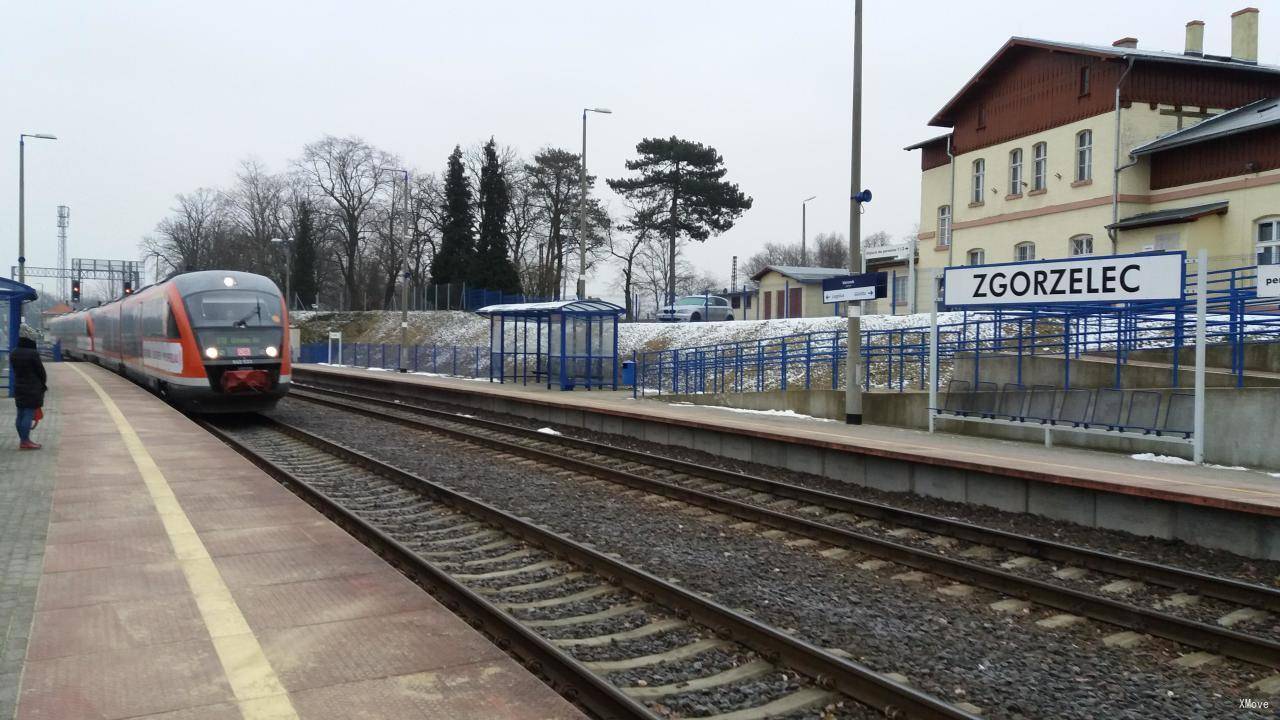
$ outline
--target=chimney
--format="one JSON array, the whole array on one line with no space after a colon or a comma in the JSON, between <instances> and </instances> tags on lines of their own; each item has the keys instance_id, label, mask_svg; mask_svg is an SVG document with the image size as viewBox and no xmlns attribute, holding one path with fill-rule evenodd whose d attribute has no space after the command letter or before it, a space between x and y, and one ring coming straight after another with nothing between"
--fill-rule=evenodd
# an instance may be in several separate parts
<instances>
[{"instance_id":1,"label":"chimney","mask_svg":"<svg viewBox=\"0 0 1280 720\"><path fill-rule=\"evenodd\" d=\"M1125 37L1112 42L1113 47L1136 49L1138 44L1137 38L1131 37Z\"/></svg>"},{"instance_id":2,"label":"chimney","mask_svg":"<svg viewBox=\"0 0 1280 720\"><path fill-rule=\"evenodd\" d=\"M1259 12L1257 8L1247 7L1232 14L1232 24L1231 59L1238 61L1256 64L1258 52L1258 32Z\"/></svg>"},{"instance_id":3,"label":"chimney","mask_svg":"<svg viewBox=\"0 0 1280 720\"><path fill-rule=\"evenodd\" d=\"M1194 56L1203 56L1204 21L1194 20L1186 23L1186 34L1184 54Z\"/></svg>"}]
</instances>

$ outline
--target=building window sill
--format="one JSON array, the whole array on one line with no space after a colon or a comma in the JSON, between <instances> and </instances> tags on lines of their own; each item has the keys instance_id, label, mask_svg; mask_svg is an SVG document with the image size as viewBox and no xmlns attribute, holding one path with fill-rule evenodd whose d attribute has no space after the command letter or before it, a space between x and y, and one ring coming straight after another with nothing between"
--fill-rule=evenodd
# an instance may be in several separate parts
<instances>
[{"instance_id":1,"label":"building window sill","mask_svg":"<svg viewBox=\"0 0 1280 720\"><path fill-rule=\"evenodd\" d=\"M1093 181L1090 177L1090 179L1072 181L1071 185L1072 189L1073 188L1091 185Z\"/></svg>"},{"instance_id":2,"label":"building window sill","mask_svg":"<svg viewBox=\"0 0 1280 720\"><path fill-rule=\"evenodd\" d=\"M950 250L950 246L946 244L939 244L934 246L934 251L939 252Z\"/></svg>"},{"instance_id":3,"label":"building window sill","mask_svg":"<svg viewBox=\"0 0 1280 720\"><path fill-rule=\"evenodd\" d=\"M970 202L968 205L969 208L974 208L983 207L985 203L983 202Z\"/></svg>"},{"instance_id":4,"label":"building window sill","mask_svg":"<svg viewBox=\"0 0 1280 720\"><path fill-rule=\"evenodd\" d=\"M1020 199L1024 196L1021 192L1016 194L1009 194L1005 196L1005 201L1010 201Z\"/></svg>"},{"instance_id":5,"label":"building window sill","mask_svg":"<svg viewBox=\"0 0 1280 720\"><path fill-rule=\"evenodd\" d=\"M1028 196L1042 195L1047 193L1047 188L1040 188L1042 189L1032 190L1027 193Z\"/></svg>"}]
</instances>

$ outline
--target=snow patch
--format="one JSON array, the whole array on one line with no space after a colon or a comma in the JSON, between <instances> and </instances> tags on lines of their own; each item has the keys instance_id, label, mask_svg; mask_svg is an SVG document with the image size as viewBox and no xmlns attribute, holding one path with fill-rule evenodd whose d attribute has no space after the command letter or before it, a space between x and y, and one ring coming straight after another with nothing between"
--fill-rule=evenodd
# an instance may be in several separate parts
<instances>
[{"instance_id":1,"label":"snow patch","mask_svg":"<svg viewBox=\"0 0 1280 720\"><path fill-rule=\"evenodd\" d=\"M549 435L557 436L561 436L562 433L553 429L549 427L543 427L536 430L536 432Z\"/></svg>"},{"instance_id":2,"label":"snow patch","mask_svg":"<svg viewBox=\"0 0 1280 720\"><path fill-rule=\"evenodd\" d=\"M792 418L825 422L837 422L829 418L822 418L801 414L791 410L780 410L772 409L760 410L711 405L702 405L685 402L669 403L673 406L704 408L744 414L750 414Z\"/></svg>"},{"instance_id":3,"label":"snow patch","mask_svg":"<svg viewBox=\"0 0 1280 720\"><path fill-rule=\"evenodd\" d=\"M1180 457L1163 455L1148 452L1130 455L1132 459L1143 461L1174 465L1194 465L1194 462Z\"/></svg>"}]
</instances>

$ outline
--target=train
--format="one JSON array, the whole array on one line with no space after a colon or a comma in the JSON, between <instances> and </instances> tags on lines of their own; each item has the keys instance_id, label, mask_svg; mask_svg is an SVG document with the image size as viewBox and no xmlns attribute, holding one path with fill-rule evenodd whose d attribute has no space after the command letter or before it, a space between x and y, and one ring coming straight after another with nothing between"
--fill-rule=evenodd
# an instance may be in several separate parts
<instances>
[{"instance_id":1,"label":"train","mask_svg":"<svg viewBox=\"0 0 1280 720\"><path fill-rule=\"evenodd\" d=\"M210 270L182 273L102 305L58 316L47 323L48 332L59 342L64 357L93 362L120 373L181 409L195 414L249 412L270 409L288 392L292 381L287 313L282 293L271 279L247 272Z\"/></svg>"}]
</instances>

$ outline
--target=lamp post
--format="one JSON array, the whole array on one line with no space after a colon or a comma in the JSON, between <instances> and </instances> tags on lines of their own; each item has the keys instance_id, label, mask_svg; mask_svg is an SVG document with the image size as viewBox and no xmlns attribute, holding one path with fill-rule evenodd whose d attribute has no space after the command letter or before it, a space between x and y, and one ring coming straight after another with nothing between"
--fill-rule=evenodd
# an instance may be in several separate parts
<instances>
[{"instance_id":1,"label":"lamp post","mask_svg":"<svg viewBox=\"0 0 1280 720\"><path fill-rule=\"evenodd\" d=\"M861 269L860 217L861 211L861 164L862 46L862 0L855 1L853 83L849 240L849 269L851 274L859 273ZM859 365L861 350L860 323L861 301L849 301L848 306L846 374L846 424L862 425L863 414Z\"/></svg>"},{"instance_id":2,"label":"lamp post","mask_svg":"<svg viewBox=\"0 0 1280 720\"><path fill-rule=\"evenodd\" d=\"M811 196L802 201L802 231L801 254L801 265L807 265L807 203L817 198L815 196Z\"/></svg>"},{"instance_id":3,"label":"lamp post","mask_svg":"<svg viewBox=\"0 0 1280 720\"><path fill-rule=\"evenodd\" d=\"M402 307L400 329L400 340L398 358L398 371L405 374L408 370L404 363L405 350L407 345L409 288L410 273L409 268L409 210L410 174L407 169L393 168L380 168L381 170L403 174L404 186L402 227L403 261L401 276L402 285L401 302Z\"/></svg>"},{"instance_id":4,"label":"lamp post","mask_svg":"<svg viewBox=\"0 0 1280 720\"><path fill-rule=\"evenodd\" d=\"M269 241L274 244L280 244L284 247L285 259L285 303L286 311L290 311L292 299L291 292L291 249L293 238L284 239L280 238L273 238Z\"/></svg>"},{"instance_id":5,"label":"lamp post","mask_svg":"<svg viewBox=\"0 0 1280 720\"><path fill-rule=\"evenodd\" d=\"M585 219L587 186L586 155L587 147L587 112L593 112L603 114L611 114L611 110L604 108L584 108L582 115L582 146L580 172L580 192L578 204L577 233L579 252L579 271L577 280L576 295L578 299L586 299L586 282L585 277L586 255Z\"/></svg>"},{"instance_id":6,"label":"lamp post","mask_svg":"<svg viewBox=\"0 0 1280 720\"><path fill-rule=\"evenodd\" d=\"M43 133L35 133L31 134L23 133L20 137L19 184L19 214L18 283L25 283L25 145L25 139L29 137L37 139L54 140L58 139L55 135Z\"/></svg>"}]
</instances>

